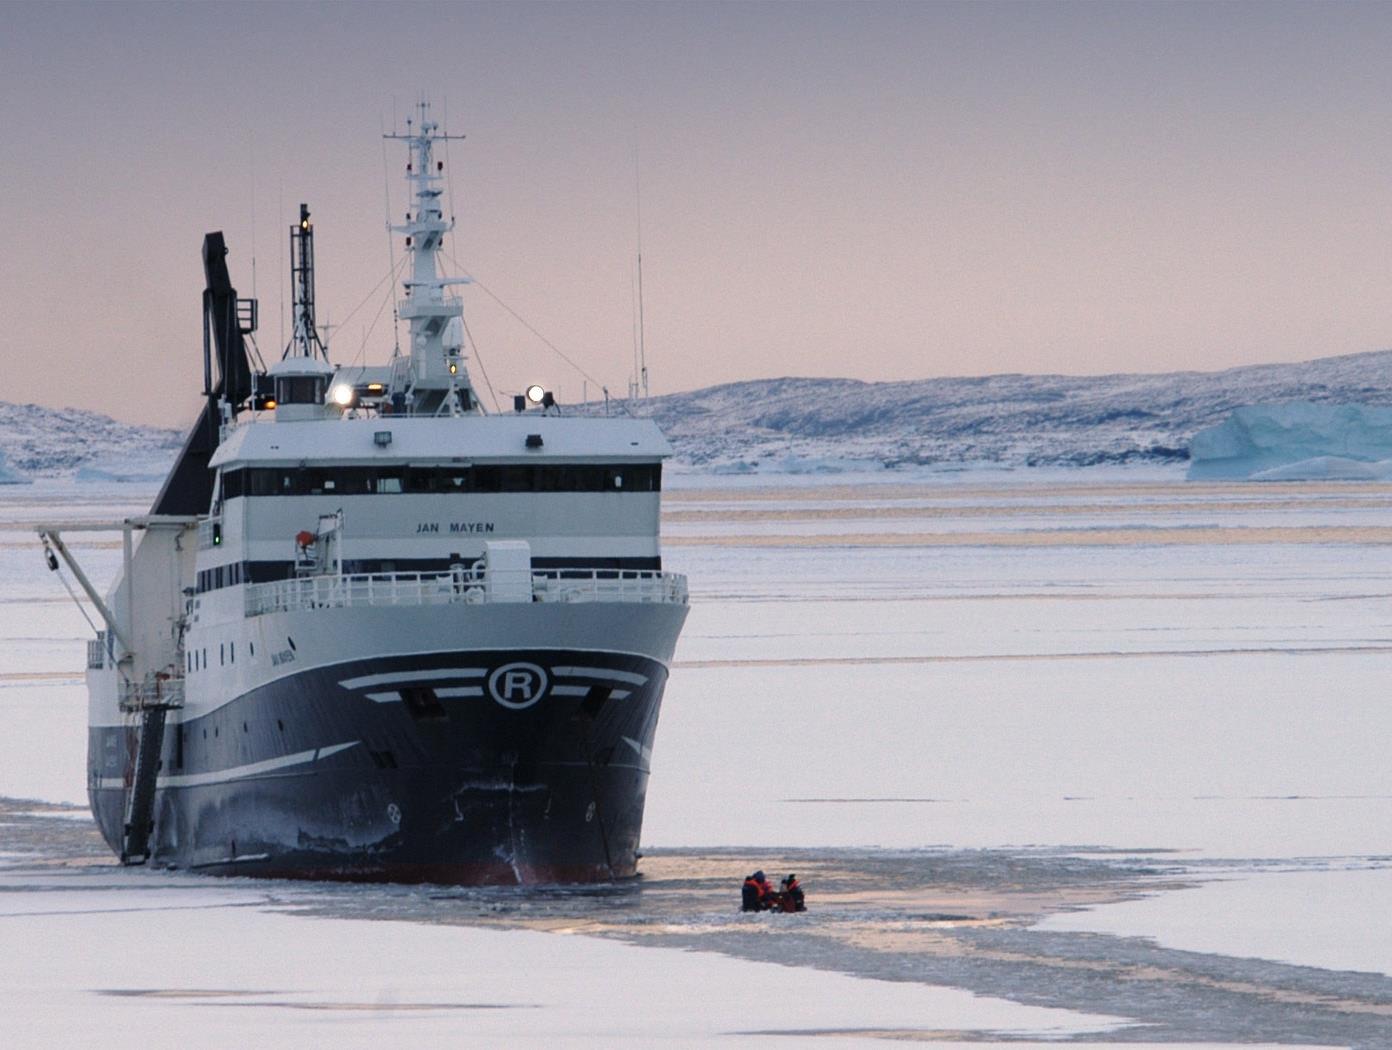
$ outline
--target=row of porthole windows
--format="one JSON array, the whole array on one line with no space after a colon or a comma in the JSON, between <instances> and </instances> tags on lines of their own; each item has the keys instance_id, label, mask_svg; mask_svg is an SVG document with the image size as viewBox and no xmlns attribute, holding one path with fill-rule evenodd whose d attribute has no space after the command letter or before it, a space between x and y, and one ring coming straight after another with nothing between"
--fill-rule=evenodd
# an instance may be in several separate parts
<instances>
[{"instance_id":1,"label":"row of porthole windows","mask_svg":"<svg viewBox=\"0 0 1392 1050\"><path fill-rule=\"evenodd\" d=\"M186 652L186 674L208 669L208 648L200 648ZM225 666L235 663L236 655L236 642L219 643L219 666ZM253 641L248 643L250 657L255 658L255 646ZM291 650L297 649L292 638L287 637L287 642Z\"/></svg>"},{"instance_id":2,"label":"row of porthole windows","mask_svg":"<svg viewBox=\"0 0 1392 1050\"><path fill-rule=\"evenodd\" d=\"M207 669L208 664L207 647L186 652L186 673ZM225 666L236 662L236 642L218 643L219 666ZM249 643L250 654L253 658L255 654L254 643Z\"/></svg>"},{"instance_id":3,"label":"row of porthole windows","mask_svg":"<svg viewBox=\"0 0 1392 1050\"><path fill-rule=\"evenodd\" d=\"M173 758L174 769L182 769L184 765L184 754L187 737L187 727L179 726ZM276 727L281 734L285 734L285 725L282 719L276 719ZM212 737L216 740L220 735L220 727L214 725ZM202 739L206 741L209 736L207 727L201 729ZM244 734L249 733L249 723L244 721L241 726ZM159 768L163 769L164 765L162 760Z\"/></svg>"}]
</instances>

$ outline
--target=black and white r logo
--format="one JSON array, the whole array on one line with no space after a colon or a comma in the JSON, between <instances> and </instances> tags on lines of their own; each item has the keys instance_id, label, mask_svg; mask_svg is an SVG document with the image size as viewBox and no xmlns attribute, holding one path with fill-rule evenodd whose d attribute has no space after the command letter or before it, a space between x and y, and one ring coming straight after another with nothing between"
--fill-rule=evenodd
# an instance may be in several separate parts
<instances>
[{"instance_id":1,"label":"black and white r logo","mask_svg":"<svg viewBox=\"0 0 1392 1050\"><path fill-rule=\"evenodd\" d=\"M488 692L496 702L506 707L517 710L526 708L538 702L546 692L548 685L548 676L542 668L532 663L518 662L504 665L492 671L487 680Z\"/></svg>"}]
</instances>

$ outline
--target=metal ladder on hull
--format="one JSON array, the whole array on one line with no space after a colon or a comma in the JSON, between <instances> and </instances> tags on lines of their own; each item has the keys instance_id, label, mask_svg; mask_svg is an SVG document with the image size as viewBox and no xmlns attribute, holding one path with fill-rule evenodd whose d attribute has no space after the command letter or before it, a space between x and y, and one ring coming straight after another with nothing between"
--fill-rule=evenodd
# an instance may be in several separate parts
<instances>
[{"instance_id":1,"label":"metal ladder on hull","mask_svg":"<svg viewBox=\"0 0 1392 1050\"><path fill-rule=\"evenodd\" d=\"M137 865L146 863L150 854L149 844L153 829L153 818L157 776L159 771L168 705L159 704L144 707L139 728L133 783L127 798L123 827L122 846L120 860L123 865Z\"/></svg>"},{"instance_id":2,"label":"metal ladder on hull","mask_svg":"<svg viewBox=\"0 0 1392 1050\"><path fill-rule=\"evenodd\" d=\"M153 675L145 684L131 684L124 688L120 703L121 710L140 715L132 783L125 806L120 859L123 865L139 865L149 861L150 843L154 829L154 808L168 711L183 707L183 678L170 675Z\"/></svg>"}]
</instances>

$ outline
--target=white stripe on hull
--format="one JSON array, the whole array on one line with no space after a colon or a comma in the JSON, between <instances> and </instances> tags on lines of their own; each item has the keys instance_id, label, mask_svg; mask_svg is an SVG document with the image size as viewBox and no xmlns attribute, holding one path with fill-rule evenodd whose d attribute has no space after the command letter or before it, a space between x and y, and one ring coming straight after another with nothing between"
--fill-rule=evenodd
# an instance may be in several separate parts
<instances>
[{"instance_id":1,"label":"white stripe on hull","mask_svg":"<svg viewBox=\"0 0 1392 1050\"><path fill-rule=\"evenodd\" d=\"M361 741L355 740L334 745L301 751L296 753L225 769L201 773L160 775L156 781L159 788L175 788L213 785L257 776L313 762L358 745ZM126 787L124 777L103 777L98 779L98 786L103 789L122 788Z\"/></svg>"},{"instance_id":2,"label":"white stripe on hull","mask_svg":"<svg viewBox=\"0 0 1392 1050\"><path fill-rule=\"evenodd\" d=\"M572 677L610 679L640 686L645 684L648 680L646 676L618 670L567 666L556 666L553 672L559 677Z\"/></svg>"},{"instance_id":3,"label":"white stripe on hull","mask_svg":"<svg viewBox=\"0 0 1392 1050\"><path fill-rule=\"evenodd\" d=\"M368 675L342 680L338 683L343 687L349 689L357 689L372 686L439 680L449 680L461 678L479 678L485 674L485 670L480 668L441 668L432 670L409 672L397 672Z\"/></svg>"}]
</instances>

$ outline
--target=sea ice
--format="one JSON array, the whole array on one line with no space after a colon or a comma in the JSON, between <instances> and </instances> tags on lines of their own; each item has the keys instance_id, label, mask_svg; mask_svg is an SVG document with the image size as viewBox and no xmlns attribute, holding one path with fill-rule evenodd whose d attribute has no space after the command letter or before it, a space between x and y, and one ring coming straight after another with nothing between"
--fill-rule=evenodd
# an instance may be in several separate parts
<instances>
[{"instance_id":1,"label":"sea ice","mask_svg":"<svg viewBox=\"0 0 1392 1050\"><path fill-rule=\"evenodd\" d=\"M666 948L646 948L587 937L404 922L299 917L267 911L271 893L293 907L295 890L183 881L185 888L152 886L149 879L126 877L123 890L27 885L0 908L0 929L9 948L0 954L0 1042L9 1050L86 1046L106 1050L327 1046L380 1050L382 1046L573 1047L704 1045L727 1047L788 1045L781 1031L882 1029L996 1032L1053 1037L1114 1027L1119 1019L1026 1005L908 982L878 981ZM877 1047L878 1039L817 1039L818 1047Z\"/></svg>"},{"instance_id":2,"label":"sea ice","mask_svg":"<svg viewBox=\"0 0 1392 1050\"><path fill-rule=\"evenodd\" d=\"M1337 863L1314 870L1243 871L1240 877L1219 878L1192 888L1170 891L1082 911L1058 913L1043 920L1036 928L1150 938L1164 947L1262 959L1328 969L1375 972L1392 975L1392 939L1388 938L1386 916L1392 912L1392 868Z\"/></svg>"},{"instance_id":3,"label":"sea ice","mask_svg":"<svg viewBox=\"0 0 1392 1050\"><path fill-rule=\"evenodd\" d=\"M1392 564L1385 558L1387 491L1369 486L1284 486L1279 493L1236 485L1184 486L1168 473L988 472L908 479L896 474L788 477L764 492L759 478L707 479L674 475L667 501L667 567L691 573L694 611L679 648L656 742L644 844L979 846L1026 844L1193 850L1201 857L1379 856L1392 833L1391 782L1381 742L1392 727L1381 684L1392 647ZM575 1046L603 1039L707 1038L667 1007L637 1011L621 975L580 979L590 966L645 968L648 948L620 958L461 934L442 948L342 919L343 933L240 905L234 917L251 931L244 942L205 909L85 920L76 915L0 917L14 971L42 950L45 962L0 995L0 1044L20 1046L3 1027L17 1017L46 1037L71 1013L83 1034L168 1032L171 1044L210 1018L258 1035L276 1028L354 1046L357 1020L380 1009L362 1029L374 1045L409 1010L408 1040L513 1025L533 998L488 999L491 961L525 988L557 986L556 1008L527 1015L538 1045L576 1024ZM9 731L0 740L0 794L80 802L85 791L83 647L88 628L43 562L29 526L50 517L113 518L148 508L149 486L41 480L0 499L0 701ZM1285 902L1279 882L1250 878L1253 907L1240 906L1199 950L1262 955L1260 901ZM360 987L325 962L355 937L400 963L388 982L378 966ZM1319 916L1341 931L1339 880L1360 873L1330 869L1301 942L1320 947ZM100 587L119 566L119 539L82 535L79 554ZM724 989L740 976L668 969L666 961L651 966L673 986ZM226 970L188 965L186 949L227 944ZM823 1019L830 1024L899 1019L894 1004ZM1322 965L1366 965L1350 953L1301 951L1286 957ZM751 1012L749 1021L701 1020L739 1033L792 1020ZM460 1013L454 1007L488 1000L511 1008ZM758 981L803 980L802 973L776 969ZM1136 932L1161 937L1162 923L1145 919ZM764 1036L710 1036L732 1046ZM1178 866L1197 854L1176 853L1159 862ZM133 962L119 946L148 946ZM170 987L194 998L146 995Z\"/></svg>"}]
</instances>

